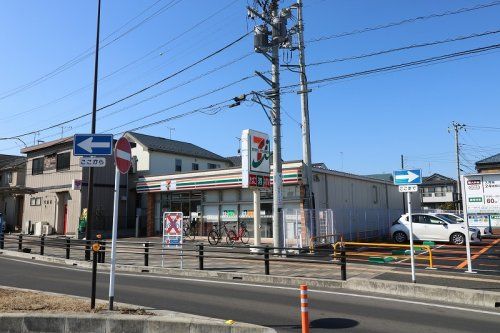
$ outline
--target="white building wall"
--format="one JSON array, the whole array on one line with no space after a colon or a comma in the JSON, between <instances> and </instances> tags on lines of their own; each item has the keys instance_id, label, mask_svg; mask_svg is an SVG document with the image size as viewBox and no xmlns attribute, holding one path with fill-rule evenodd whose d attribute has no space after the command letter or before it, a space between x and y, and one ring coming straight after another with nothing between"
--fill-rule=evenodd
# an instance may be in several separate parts
<instances>
[{"instance_id":1,"label":"white building wall","mask_svg":"<svg viewBox=\"0 0 500 333\"><path fill-rule=\"evenodd\" d=\"M148 174L152 175L156 175L167 174L175 173L175 159L182 159L182 172L188 172L192 171L192 163L197 163L199 167L199 170L208 170L208 163L218 164L220 168L229 167L229 162L227 162L216 160L205 159L175 154L161 152L149 151L149 170Z\"/></svg>"}]
</instances>

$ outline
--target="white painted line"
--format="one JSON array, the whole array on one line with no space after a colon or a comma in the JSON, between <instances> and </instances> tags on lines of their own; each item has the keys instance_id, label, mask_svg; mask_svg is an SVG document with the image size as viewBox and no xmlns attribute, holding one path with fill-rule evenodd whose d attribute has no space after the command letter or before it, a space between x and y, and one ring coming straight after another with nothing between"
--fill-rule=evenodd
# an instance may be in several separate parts
<instances>
[{"instance_id":1,"label":"white painted line","mask_svg":"<svg viewBox=\"0 0 500 333\"><path fill-rule=\"evenodd\" d=\"M117 149L116 152L116 157L122 159L129 161L131 160L131 154L127 152Z\"/></svg>"},{"instance_id":2,"label":"white painted line","mask_svg":"<svg viewBox=\"0 0 500 333\"><path fill-rule=\"evenodd\" d=\"M350 297L389 301L390 302L404 303L408 304L419 305L456 310L468 312L472 312L500 316L500 312L496 312L446 305L406 300L370 295L364 295L341 292L309 289L307 290L313 293L339 295ZM280 286L264 285L260 284L242 283L227 281L220 281L208 280L184 277L175 277L141 274L123 273L121 272L116 275L146 278L153 278L168 280L175 280L195 282L217 284L236 285L250 287L258 287L271 289L288 290L296 292L299 288ZM10 258L0 257L2 259L47 267L81 271L89 271L89 269L85 269L69 267L63 267L21 260ZM110 274L106 271L98 272L102 274Z\"/></svg>"}]
</instances>

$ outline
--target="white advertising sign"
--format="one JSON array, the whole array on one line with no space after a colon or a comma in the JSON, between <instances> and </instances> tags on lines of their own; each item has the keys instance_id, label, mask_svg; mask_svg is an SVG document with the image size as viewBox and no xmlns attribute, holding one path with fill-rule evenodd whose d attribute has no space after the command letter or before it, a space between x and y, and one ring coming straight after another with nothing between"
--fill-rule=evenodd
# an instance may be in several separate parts
<instances>
[{"instance_id":1,"label":"white advertising sign","mask_svg":"<svg viewBox=\"0 0 500 333\"><path fill-rule=\"evenodd\" d=\"M464 176L464 190L463 188L464 195L463 200L464 205L467 205L467 210L468 214L496 214L500 213L500 174L486 174L482 175L470 175Z\"/></svg>"},{"instance_id":2,"label":"white advertising sign","mask_svg":"<svg viewBox=\"0 0 500 333\"><path fill-rule=\"evenodd\" d=\"M267 134L248 129L242 131L241 144L242 168L242 184L244 188L255 187L270 187L270 142Z\"/></svg>"}]
</instances>

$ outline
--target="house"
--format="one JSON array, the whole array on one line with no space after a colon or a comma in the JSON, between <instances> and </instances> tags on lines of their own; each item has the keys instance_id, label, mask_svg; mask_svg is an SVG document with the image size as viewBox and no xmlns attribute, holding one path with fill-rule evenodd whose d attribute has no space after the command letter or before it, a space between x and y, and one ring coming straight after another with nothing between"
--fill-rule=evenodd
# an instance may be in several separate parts
<instances>
[{"instance_id":1,"label":"house","mask_svg":"<svg viewBox=\"0 0 500 333\"><path fill-rule=\"evenodd\" d=\"M500 154L497 154L481 160L475 163L476 169L478 173L500 173Z\"/></svg>"},{"instance_id":2,"label":"house","mask_svg":"<svg viewBox=\"0 0 500 333\"><path fill-rule=\"evenodd\" d=\"M428 177L424 177L421 185L419 185L421 196L421 204L424 209L446 209L453 210L458 202L457 185L457 180L436 173Z\"/></svg>"},{"instance_id":3,"label":"house","mask_svg":"<svg viewBox=\"0 0 500 333\"><path fill-rule=\"evenodd\" d=\"M23 208L24 194L32 191L25 186L26 164L26 158L22 156L8 155L0 155L0 211L7 223L7 229L12 231L16 230L20 230L22 224Z\"/></svg>"},{"instance_id":4,"label":"house","mask_svg":"<svg viewBox=\"0 0 500 333\"><path fill-rule=\"evenodd\" d=\"M44 222L50 225L55 233L59 234L77 236L79 221L83 211L87 206L88 172L81 167L79 163L80 158L73 155L73 137L68 137L25 148L20 151L27 155L26 170L26 186L34 192L25 195L24 202L23 231L28 233L29 223ZM106 167L95 168L94 175L94 203L93 208L94 218L93 232L108 234L112 227L113 201L115 168L112 156L106 158ZM119 216L119 230L127 229L129 223L126 212L127 194L126 190L128 177L126 175L121 178ZM133 228L133 215L130 223Z\"/></svg>"}]
</instances>

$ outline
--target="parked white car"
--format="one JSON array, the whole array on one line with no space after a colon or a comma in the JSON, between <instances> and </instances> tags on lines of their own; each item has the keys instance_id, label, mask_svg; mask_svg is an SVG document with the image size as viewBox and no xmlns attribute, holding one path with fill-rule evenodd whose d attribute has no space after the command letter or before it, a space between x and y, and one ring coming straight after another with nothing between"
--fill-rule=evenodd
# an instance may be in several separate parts
<instances>
[{"instance_id":1,"label":"parked white car","mask_svg":"<svg viewBox=\"0 0 500 333\"><path fill-rule=\"evenodd\" d=\"M463 226L465 226L465 222L462 216L453 213L449 213L445 212L447 213L432 213L438 217L443 217L447 219L449 219L458 223L462 223ZM472 226L471 227L469 223L470 228L476 228L479 230L483 229L482 230L481 235L486 235L491 234L491 231L489 226L486 227Z\"/></svg>"},{"instance_id":2,"label":"parked white car","mask_svg":"<svg viewBox=\"0 0 500 333\"><path fill-rule=\"evenodd\" d=\"M414 240L422 241L429 240L427 241L449 242L456 245L464 245L466 241L466 228L460 223L451 220L444 217L440 217L434 214L429 214L417 213L412 215ZM409 232L410 228L409 223L408 214L404 214L396 221L395 221L390 229L390 233L393 239L397 243L404 243L409 241ZM471 242L481 242L481 236L480 232L477 228L471 227L467 233Z\"/></svg>"}]
</instances>

